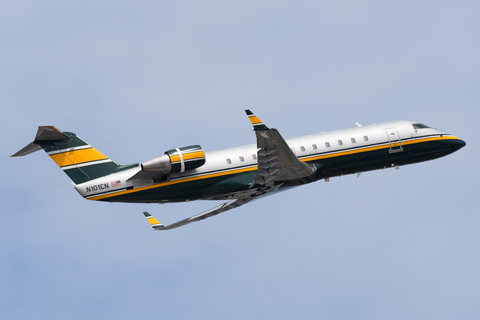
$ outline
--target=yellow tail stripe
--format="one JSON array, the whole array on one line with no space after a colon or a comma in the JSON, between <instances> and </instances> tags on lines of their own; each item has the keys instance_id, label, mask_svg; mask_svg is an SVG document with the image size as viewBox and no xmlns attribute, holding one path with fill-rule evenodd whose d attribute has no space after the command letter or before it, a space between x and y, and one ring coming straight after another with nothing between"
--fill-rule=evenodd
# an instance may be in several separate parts
<instances>
[{"instance_id":1,"label":"yellow tail stripe","mask_svg":"<svg viewBox=\"0 0 480 320\"><path fill-rule=\"evenodd\" d=\"M90 149L85 149L73 151L52 155L51 156L52 160L59 166L62 167L77 164L79 164L91 161L109 159L94 148L88 148Z\"/></svg>"}]
</instances>

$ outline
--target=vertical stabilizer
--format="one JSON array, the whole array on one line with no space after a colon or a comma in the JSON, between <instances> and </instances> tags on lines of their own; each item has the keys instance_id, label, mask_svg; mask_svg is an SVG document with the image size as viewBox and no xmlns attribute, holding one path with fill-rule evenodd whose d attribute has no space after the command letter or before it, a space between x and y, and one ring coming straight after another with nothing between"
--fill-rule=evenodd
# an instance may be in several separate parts
<instances>
[{"instance_id":1,"label":"vertical stabilizer","mask_svg":"<svg viewBox=\"0 0 480 320\"><path fill-rule=\"evenodd\" d=\"M81 183L114 173L126 168L117 164L94 148L75 134L70 132L63 132L52 126L39 126L35 140L12 156L14 157L27 155L36 151L43 149L62 170L77 184Z\"/></svg>"}]
</instances>

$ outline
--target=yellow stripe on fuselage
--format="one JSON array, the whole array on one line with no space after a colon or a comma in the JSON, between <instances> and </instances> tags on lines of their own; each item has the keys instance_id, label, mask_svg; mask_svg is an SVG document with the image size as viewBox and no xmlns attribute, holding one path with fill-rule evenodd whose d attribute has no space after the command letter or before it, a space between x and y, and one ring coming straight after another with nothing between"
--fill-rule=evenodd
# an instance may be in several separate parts
<instances>
[{"instance_id":1,"label":"yellow stripe on fuselage","mask_svg":"<svg viewBox=\"0 0 480 320\"><path fill-rule=\"evenodd\" d=\"M227 171L188 178L147 186L108 194L95 197L88 198L88 200L98 200L146 190L187 182L206 179L216 177L252 171L257 170L257 166L247 168ZM316 156L300 159L301 161L306 162L322 159L342 156L352 154L373 151L387 148L391 145L387 143L379 146L360 149L329 154L328 155ZM442 136L438 137L427 138L409 141L402 141L402 145L406 145L419 143L440 140L450 140L455 139L460 140L459 138L452 136L448 136L446 137Z\"/></svg>"},{"instance_id":2,"label":"yellow stripe on fuselage","mask_svg":"<svg viewBox=\"0 0 480 320\"><path fill-rule=\"evenodd\" d=\"M92 161L109 159L94 148L90 148L88 149L84 149L72 151L51 155L51 157L56 164L61 167L72 165L79 164Z\"/></svg>"},{"instance_id":3,"label":"yellow stripe on fuselage","mask_svg":"<svg viewBox=\"0 0 480 320\"><path fill-rule=\"evenodd\" d=\"M391 146L388 144L384 144L379 146L360 149L341 152L334 153L326 155L312 157L301 159L300 160L305 162L334 157L359 153L378 150L383 149ZM401 144L403 145L407 145L425 142L431 141L442 140L449 140L456 139L460 140L459 138L452 136L448 136L446 137L442 136L440 137L434 137L408 141L402 141ZM397 147L401 145L398 143L392 143L392 147Z\"/></svg>"}]
</instances>

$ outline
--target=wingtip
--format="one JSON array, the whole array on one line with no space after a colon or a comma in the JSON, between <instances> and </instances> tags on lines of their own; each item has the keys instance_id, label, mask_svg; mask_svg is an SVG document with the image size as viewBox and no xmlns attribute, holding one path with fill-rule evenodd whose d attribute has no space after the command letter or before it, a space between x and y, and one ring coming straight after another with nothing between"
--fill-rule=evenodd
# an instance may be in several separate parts
<instances>
[{"instance_id":1,"label":"wingtip","mask_svg":"<svg viewBox=\"0 0 480 320\"><path fill-rule=\"evenodd\" d=\"M147 212L143 212L144 215L147 220L155 231L157 230L161 230L162 229L166 227L155 218Z\"/></svg>"},{"instance_id":2,"label":"wingtip","mask_svg":"<svg viewBox=\"0 0 480 320\"><path fill-rule=\"evenodd\" d=\"M253 126L255 131L260 130L268 130L269 128L253 113L248 109L244 111L247 113L245 114L247 114L250 121Z\"/></svg>"}]
</instances>

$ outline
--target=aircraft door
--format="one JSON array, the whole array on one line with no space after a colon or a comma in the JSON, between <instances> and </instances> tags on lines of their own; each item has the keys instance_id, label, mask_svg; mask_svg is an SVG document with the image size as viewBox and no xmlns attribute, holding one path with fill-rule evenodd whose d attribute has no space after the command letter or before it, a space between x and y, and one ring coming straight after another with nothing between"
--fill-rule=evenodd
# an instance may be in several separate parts
<instances>
[{"instance_id":1,"label":"aircraft door","mask_svg":"<svg viewBox=\"0 0 480 320\"><path fill-rule=\"evenodd\" d=\"M397 128L388 128L390 129L386 129L386 132L390 146L389 153L402 152L403 150L400 137Z\"/></svg>"}]
</instances>

